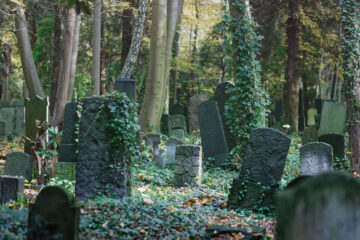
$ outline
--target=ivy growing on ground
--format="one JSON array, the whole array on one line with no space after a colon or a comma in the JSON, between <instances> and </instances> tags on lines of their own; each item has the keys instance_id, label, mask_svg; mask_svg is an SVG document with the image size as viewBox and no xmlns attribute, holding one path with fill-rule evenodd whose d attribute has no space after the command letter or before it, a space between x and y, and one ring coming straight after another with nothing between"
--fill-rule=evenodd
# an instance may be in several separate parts
<instances>
[{"instance_id":1,"label":"ivy growing on ground","mask_svg":"<svg viewBox=\"0 0 360 240\"><path fill-rule=\"evenodd\" d=\"M233 77L235 86L226 90L231 97L226 103L225 108L226 123L232 132L236 135L237 141L237 148L234 152L243 153L244 148L247 143L251 129L265 125L266 116L268 112L267 107L269 103L268 97L262 88L260 80L260 65L256 58L259 51L259 41L261 38L255 32L256 26L247 10L246 1L238 0L230 1L230 15L226 16L230 32L230 37L232 42L233 68Z\"/></svg>"}]
</instances>

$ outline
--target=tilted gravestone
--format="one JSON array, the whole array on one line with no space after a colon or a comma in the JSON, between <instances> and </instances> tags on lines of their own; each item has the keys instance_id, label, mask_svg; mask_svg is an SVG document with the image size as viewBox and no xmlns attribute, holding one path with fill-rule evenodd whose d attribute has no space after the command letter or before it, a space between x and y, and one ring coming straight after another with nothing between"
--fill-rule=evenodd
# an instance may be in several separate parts
<instances>
[{"instance_id":1,"label":"tilted gravestone","mask_svg":"<svg viewBox=\"0 0 360 240\"><path fill-rule=\"evenodd\" d=\"M5 129L4 136L8 135L9 134L15 134L19 135L24 133L25 123L24 116L25 118L24 103L25 102L18 100L0 100L0 121L6 122L5 123Z\"/></svg>"},{"instance_id":2,"label":"tilted gravestone","mask_svg":"<svg viewBox=\"0 0 360 240\"><path fill-rule=\"evenodd\" d=\"M202 145L205 161L207 165L212 165L216 167L220 167L225 164L228 158L229 151L221 119L217 105L216 101L205 101L198 106L198 115Z\"/></svg>"},{"instance_id":3,"label":"tilted gravestone","mask_svg":"<svg viewBox=\"0 0 360 240\"><path fill-rule=\"evenodd\" d=\"M179 136L174 136L173 133L174 130L181 129L183 132L183 136L186 132L186 125L185 116L181 115L173 115L169 117L168 123L169 135L172 136L177 137Z\"/></svg>"},{"instance_id":4,"label":"tilted gravestone","mask_svg":"<svg viewBox=\"0 0 360 240\"><path fill-rule=\"evenodd\" d=\"M317 141L318 135L318 131L316 126L308 126L310 127L306 127L303 133L302 139L302 143L303 145L310 142L314 142Z\"/></svg>"},{"instance_id":5,"label":"tilted gravestone","mask_svg":"<svg viewBox=\"0 0 360 240\"><path fill-rule=\"evenodd\" d=\"M163 146L160 141L153 144L157 145L154 148L154 156L155 162L156 162L162 167L173 165L175 162L176 147L183 144L183 142L178 139L172 138L165 142L165 145Z\"/></svg>"},{"instance_id":6,"label":"tilted gravestone","mask_svg":"<svg viewBox=\"0 0 360 240\"><path fill-rule=\"evenodd\" d=\"M79 118L78 111L79 103L77 102L70 102L65 105L64 118L63 131L62 142L60 148L59 158L59 162L76 162L77 152L76 154L77 146L77 141L76 143L77 135L77 126L79 123Z\"/></svg>"},{"instance_id":7,"label":"tilted gravestone","mask_svg":"<svg viewBox=\"0 0 360 240\"><path fill-rule=\"evenodd\" d=\"M82 199L87 198L91 198L96 193L114 197L123 197L130 195L130 167L120 152L112 146L111 142L114 134L108 128L108 124L111 118L110 110L107 106L114 100L109 98L97 97L89 97L84 99L82 113L80 121L80 127L78 149L78 155L76 167L76 179L75 192L76 198Z\"/></svg>"},{"instance_id":8,"label":"tilted gravestone","mask_svg":"<svg viewBox=\"0 0 360 240\"><path fill-rule=\"evenodd\" d=\"M278 183L281 179L285 164L286 159L290 145L291 139L283 133L277 130L269 128L257 128L251 130L249 141L245 153L243 163L239 177L233 180L233 182L228 199L228 206L231 208L244 208L251 209L255 205L273 208L274 196L278 186Z\"/></svg>"},{"instance_id":9,"label":"tilted gravestone","mask_svg":"<svg viewBox=\"0 0 360 240\"><path fill-rule=\"evenodd\" d=\"M190 134L194 132L194 131L198 131L199 129L198 117L197 106L203 102L208 100L207 96L205 95L194 95L196 96L192 96L189 100L189 132Z\"/></svg>"},{"instance_id":10,"label":"tilted gravestone","mask_svg":"<svg viewBox=\"0 0 360 240\"><path fill-rule=\"evenodd\" d=\"M38 195L34 204L30 204L29 210L28 227L28 240L47 239L72 240L78 240L80 212L80 208L75 206L68 193L62 188L55 186L50 186L43 189Z\"/></svg>"},{"instance_id":11,"label":"tilted gravestone","mask_svg":"<svg viewBox=\"0 0 360 240\"><path fill-rule=\"evenodd\" d=\"M161 134L165 135L169 135L168 122L170 116L167 114L162 114L160 126L160 130Z\"/></svg>"},{"instance_id":12,"label":"tilted gravestone","mask_svg":"<svg viewBox=\"0 0 360 240\"><path fill-rule=\"evenodd\" d=\"M332 146L333 150L334 162L334 168L337 169L343 169L348 167L346 161L346 140L344 135L340 134L326 134L318 137L318 141L326 143Z\"/></svg>"},{"instance_id":13,"label":"tilted gravestone","mask_svg":"<svg viewBox=\"0 0 360 240\"><path fill-rule=\"evenodd\" d=\"M24 194L24 184L25 180L23 177L19 177L3 175L4 176L0 176L0 204L3 204L10 201L16 201L22 199Z\"/></svg>"},{"instance_id":14,"label":"tilted gravestone","mask_svg":"<svg viewBox=\"0 0 360 240\"><path fill-rule=\"evenodd\" d=\"M56 177L60 179L64 179L72 181L75 181L76 166L76 162L59 162L55 163L55 177Z\"/></svg>"},{"instance_id":15,"label":"tilted gravestone","mask_svg":"<svg viewBox=\"0 0 360 240\"><path fill-rule=\"evenodd\" d=\"M229 126L227 126L226 122L227 120L225 114L225 108L226 102L230 100L231 96L227 93L227 89L230 88L234 87L234 84L230 82L226 81L221 83L217 86L217 87L215 91L214 96L211 100L216 101L221 119L224 131L229 149L230 150L236 146L236 137L231 132Z\"/></svg>"},{"instance_id":16,"label":"tilted gravestone","mask_svg":"<svg viewBox=\"0 0 360 240\"><path fill-rule=\"evenodd\" d=\"M344 134L344 132L346 121L347 112L346 109L346 104L343 104L335 102L329 101L325 101L323 104L322 108L320 124L319 132L319 136L332 133L335 134Z\"/></svg>"},{"instance_id":17,"label":"tilted gravestone","mask_svg":"<svg viewBox=\"0 0 360 240\"><path fill-rule=\"evenodd\" d=\"M327 240L360 239L360 191L360 183L358 179L338 173L333 172L321 174L307 179L284 191L279 193L276 200L277 212L277 240Z\"/></svg>"},{"instance_id":18,"label":"tilted gravestone","mask_svg":"<svg viewBox=\"0 0 360 240\"><path fill-rule=\"evenodd\" d=\"M309 176L318 174L322 172L333 170L332 148L329 144L321 143L309 143L305 145L300 148L300 157L301 171L301 175Z\"/></svg>"},{"instance_id":19,"label":"tilted gravestone","mask_svg":"<svg viewBox=\"0 0 360 240\"><path fill-rule=\"evenodd\" d=\"M26 153L20 152L15 152L6 155L5 175L17 176L21 176L25 178L26 180L31 181L32 179L33 160L32 156Z\"/></svg>"},{"instance_id":20,"label":"tilted gravestone","mask_svg":"<svg viewBox=\"0 0 360 240\"><path fill-rule=\"evenodd\" d=\"M185 187L187 186L196 187L200 186L201 182L202 166L202 152L200 146L192 145L181 145L176 147L176 155L174 169L174 185L177 187Z\"/></svg>"},{"instance_id":21,"label":"tilted gravestone","mask_svg":"<svg viewBox=\"0 0 360 240\"><path fill-rule=\"evenodd\" d=\"M48 99L42 99L38 96L36 96L36 97L30 100L26 100L25 103L25 136L26 136L33 141L35 141L37 137L37 135L36 120L49 122L48 121ZM25 141L24 152L25 152L29 154L32 154L31 145L31 143L27 140Z\"/></svg>"},{"instance_id":22,"label":"tilted gravestone","mask_svg":"<svg viewBox=\"0 0 360 240\"><path fill-rule=\"evenodd\" d=\"M6 129L6 122L2 121L0 121L0 139L1 139L6 136L5 127Z\"/></svg>"}]
</instances>

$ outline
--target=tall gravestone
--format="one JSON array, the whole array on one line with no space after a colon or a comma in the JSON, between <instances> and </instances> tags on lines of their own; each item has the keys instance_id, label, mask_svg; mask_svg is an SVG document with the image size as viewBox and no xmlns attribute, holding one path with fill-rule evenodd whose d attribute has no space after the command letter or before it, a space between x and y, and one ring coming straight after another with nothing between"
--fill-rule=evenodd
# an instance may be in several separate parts
<instances>
[{"instance_id":1,"label":"tall gravestone","mask_svg":"<svg viewBox=\"0 0 360 240\"><path fill-rule=\"evenodd\" d=\"M160 130L161 134L165 135L169 135L168 122L170 116L167 114L162 114L160 125Z\"/></svg>"},{"instance_id":2,"label":"tall gravestone","mask_svg":"<svg viewBox=\"0 0 360 240\"><path fill-rule=\"evenodd\" d=\"M332 146L333 150L333 153L335 158L344 159L346 156L346 143L345 136L341 134L326 134L318 137L318 141L326 143Z\"/></svg>"},{"instance_id":3,"label":"tall gravestone","mask_svg":"<svg viewBox=\"0 0 360 240\"><path fill-rule=\"evenodd\" d=\"M48 117L48 100L47 98L43 99L38 96L35 97L35 98L28 100L25 101L25 134L30 140L35 141L37 137L37 135L36 120L49 122ZM31 148L31 144L27 139L25 142L24 151L29 154L32 154Z\"/></svg>"},{"instance_id":4,"label":"tall gravestone","mask_svg":"<svg viewBox=\"0 0 360 240\"><path fill-rule=\"evenodd\" d=\"M77 135L77 126L79 123L79 118L78 111L79 103L77 102L70 102L65 105L64 118L63 131L62 142L60 147L59 162L76 162L76 158L77 142L76 143Z\"/></svg>"},{"instance_id":5,"label":"tall gravestone","mask_svg":"<svg viewBox=\"0 0 360 240\"><path fill-rule=\"evenodd\" d=\"M317 141L318 135L318 131L316 126L308 126L310 127L306 127L303 133L302 139L302 143L303 145L310 142L314 142Z\"/></svg>"},{"instance_id":6,"label":"tall gravestone","mask_svg":"<svg viewBox=\"0 0 360 240\"><path fill-rule=\"evenodd\" d=\"M5 123L5 131L4 136L8 135L9 134L15 134L19 135L24 133L25 122L24 117L25 112L24 111L24 102L19 100L0 100L0 121L6 122Z\"/></svg>"},{"instance_id":7,"label":"tall gravestone","mask_svg":"<svg viewBox=\"0 0 360 240\"><path fill-rule=\"evenodd\" d=\"M169 117L168 123L169 135L175 137L182 138L183 138L186 132L186 123L185 116L181 115L173 115ZM181 133L182 130L182 134ZM180 136L182 135L182 137Z\"/></svg>"},{"instance_id":8,"label":"tall gravestone","mask_svg":"<svg viewBox=\"0 0 360 240\"><path fill-rule=\"evenodd\" d=\"M278 194L276 201L277 211L277 240L327 240L360 239L360 183L358 179L346 175L335 173L326 173L313 177L309 178Z\"/></svg>"},{"instance_id":9,"label":"tall gravestone","mask_svg":"<svg viewBox=\"0 0 360 240\"><path fill-rule=\"evenodd\" d=\"M205 101L198 106L198 115L200 130L203 151L206 164L212 165L216 167L220 167L225 164L228 158L229 151L222 123L217 104L215 101Z\"/></svg>"},{"instance_id":10,"label":"tall gravestone","mask_svg":"<svg viewBox=\"0 0 360 240\"><path fill-rule=\"evenodd\" d=\"M301 175L308 176L316 175L322 172L333 170L332 148L329 144L321 143L308 143L300 148L300 157L301 171Z\"/></svg>"},{"instance_id":11,"label":"tall gravestone","mask_svg":"<svg viewBox=\"0 0 360 240\"><path fill-rule=\"evenodd\" d=\"M231 208L243 208L252 209L254 205L273 208L274 196L278 186L278 183L281 179L285 164L286 159L290 145L291 139L283 133L277 130L269 128L257 128L251 130L249 141L246 149L242 166L239 177L233 180L233 182L228 199L228 206Z\"/></svg>"},{"instance_id":12,"label":"tall gravestone","mask_svg":"<svg viewBox=\"0 0 360 240\"><path fill-rule=\"evenodd\" d=\"M6 136L6 130L5 132L6 128L6 122L2 121L0 121L0 140L4 137Z\"/></svg>"},{"instance_id":13,"label":"tall gravestone","mask_svg":"<svg viewBox=\"0 0 360 240\"><path fill-rule=\"evenodd\" d=\"M4 176L0 176L0 204L3 204L10 201L16 201L22 199L24 194L24 184L25 180L23 177L19 177L3 175Z\"/></svg>"},{"instance_id":14,"label":"tall gravestone","mask_svg":"<svg viewBox=\"0 0 360 240\"><path fill-rule=\"evenodd\" d=\"M198 131L199 129L198 117L197 106L203 102L208 100L207 96L205 95L194 95L196 96L192 96L189 100L189 132L190 134L194 132L194 131Z\"/></svg>"},{"instance_id":15,"label":"tall gravestone","mask_svg":"<svg viewBox=\"0 0 360 240\"><path fill-rule=\"evenodd\" d=\"M68 193L62 188L55 186L51 186L43 189L37 197L35 203L30 205L29 209L28 228L28 240L48 239L69 240L78 240L80 212L80 208L75 206Z\"/></svg>"},{"instance_id":16,"label":"tall gravestone","mask_svg":"<svg viewBox=\"0 0 360 240\"><path fill-rule=\"evenodd\" d=\"M20 152L15 152L6 155L5 175L17 176L21 176L25 178L26 180L31 181L32 179L33 160L32 156L26 153Z\"/></svg>"},{"instance_id":17,"label":"tall gravestone","mask_svg":"<svg viewBox=\"0 0 360 240\"><path fill-rule=\"evenodd\" d=\"M346 109L346 104L337 103L337 102L328 101L324 101L322 108L320 124L319 132L319 136L332 133L335 134L344 134L344 132L346 121L347 112Z\"/></svg>"},{"instance_id":18,"label":"tall gravestone","mask_svg":"<svg viewBox=\"0 0 360 240\"><path fill-rule=\"evenodd\" d=\"M187 186L196 187L200 186L201 182L202 166L202 152L200 146L192 145L181 145L176 147L176 155L174 169L174 185L177 187L185 187Z\"/></svg>"},{"instance_id":19,"label":"tall gravestone","mask_svg":"<svg viewBox=\"0 0 360 240\"><path fill-rule=\"evenodd\" d=\"M113 137L113 132L108 129L108 125L111 115L109 108L107 107L113 99L100 97L90 97L84 99L82 113L80 121L80 128L78 148L78 155L76 167L76 179L75 192L76 198L82 199L87 198L91 198L96 193L102 194L107 196L116 197L122 197L130 195L130 167L126 159L124 159L121 153L114 149L111 143Z\"/></svg>"},{"instance_id":20,"label":"tall gravestone","mask_svg":"<svg viewBox=\"0 0 360 240\"><path fill-rule=\"evenodd\" d=\"M115 85L114 89L119 91L122 92L126 93L129 98L134 100L135 102L136 100L136 81L129 78L120 78L115 81Z\"/></svg>"},{"instance_id":21,"label":"tall gravestone","mask_svg":"<svg viewBox=\"0 0 360 240\"><path fill-rule=\"evenodd\" d=\"M216 101L221 119L224 131L229 149L229 150L233 149L236 145L236 138L233 133L231 133L229 126L227 126L226 122L225 109L226 101L227 101L232 97L227 93L227 89L230 88L234 87L234 84L230 82L226 81L219 84L216 89L213 98L210 100Z\"/></svg>"}]
</instances>

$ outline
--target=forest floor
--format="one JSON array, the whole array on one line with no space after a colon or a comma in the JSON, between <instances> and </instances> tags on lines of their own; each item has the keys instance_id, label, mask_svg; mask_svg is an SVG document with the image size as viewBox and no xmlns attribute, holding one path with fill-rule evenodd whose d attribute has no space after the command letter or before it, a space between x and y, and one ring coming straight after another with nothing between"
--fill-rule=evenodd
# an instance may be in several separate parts
<instances>
[{"instance_id":1,"label":"forest floor","mask_svg":"<svg viewBox=\"0 0 360 240\"><path fill-rule=\"evenodd\" d=\"M204 171L202 178L202 184L200 188L174 188L172 184L173 170L169 168L160 168L152 162L144 161L134 165L132 169L132 197L120 199L113 199L101 197L86 201L79 201L78 204L81 208L80 227L80 239L200 239L204 237L206 228L212 225L219 225L246 229L250 231L261 228L265 230L264 239L274 239L276 222L274 213L268 213L246 210L230 210L226 208L226 203L233 178L238 175L238 171L222 169L213 169ZM24 239L26 234L28 204L32 201L37 194L37 190L26 189L27 198L32 200L13 202L0 206L0 239ZM300 167L298 153L299 139L293 138L281 184L282 188L298 175ZM242 233L232 235L221 235L210 239L243 239ZM61 183L72 192L74 188L74 183L68 181ZM52 181L52 185L58 183L60 181Z\"/></svg>"}]
</instances>

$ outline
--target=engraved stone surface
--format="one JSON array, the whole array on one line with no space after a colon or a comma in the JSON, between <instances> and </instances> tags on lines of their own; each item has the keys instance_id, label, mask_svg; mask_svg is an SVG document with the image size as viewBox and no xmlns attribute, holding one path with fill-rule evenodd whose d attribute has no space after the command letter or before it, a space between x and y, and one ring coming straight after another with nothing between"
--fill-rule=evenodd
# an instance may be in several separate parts
<instances>
[{"instance_id":1,"label":"engraved stone surface","mask_svg":"<svg viewBox=\"0 0 360 240\"><path fill-rule=\"evenodd\" d=\"M333 172L331 173L326 173L311 177L282 192L277 195L276 203L277 215L277 240L325 240L334 239L338 240L349 239L360 239L360 184L359 179L338 173Z\"/></svg>"},{"instance_id":2,"label":"engraved stone surface","mask_svg":"<svg viewBox=\"0 0 360 240\"><path fill-rule=\"evenodd\" d=\"M25 178L26 180L31 181L32 179L33 159L34 158L30 155L22 152L15 152L6 155L5 175L17 176L21 176Z\"/></svg>"},{"instance_id":3,"label":"engraved stone surface","mask_svg":"<svg viewBox=\"0 0 360 240\"><path fill-rule=\"evenodd\" d=\"M176 157L174 167L174 185L177 187L183 187L187 186L196 187L200 186L201 182L202 166L202 152L200 146L192 145L180 145L176 147Z\"/></svg>"},{"instance_id":4,"label":"engraved stone surface","mask_svg":"<svg viewBox=\"0 0 360 240\"><path fill-rule=\"evenodd\" d=\"M4 176L0 176L0 204L3 204L12 200L15 201L19 200L23 198L24 190L24 184L25 180L23 177L19 177L3 175Z\"/></svg>"},{"instance_id":5,"label":"engraved stone surface","mask_svg":"<svg viewBox=\"0 0 360 240\"><path fill-rule=\"evenodd\" d=\"M0 100L0 121L6 122L5 123L5 129L4 136L8 135L9 134L15 134L19 135L24 133L25 123L25 113L24 102L19 100Z\"/></svg>"},{"instance_id":6,"label":"engraved stone surface","mask_svg":"<svg viewBox=\"0 0 360 240\"><path fill-rule=\"evenodd\" d=\"M300 148L301 175L316 175L322 172L333 170L332 152L332 148L329 144L321 143L308 143Z\"/></svg>"},{"instance_id":7,"label":"engraved stone surface","mask_svg":"<svg viewBox=\"0 0 360 240\"><path fill-rule=\"evenodd\" d=\"M196 96L192 96L189 100L189 132L190 134L194 132L199 130L198 115L197 110L197 106L203 102L208 100L207 96L205 95L194 95Z\"/></svg>"},{"instance_id":8,"label":"engraved stone surface","mask_svg":"<svg viewBox=\"0 0 360 240\"><path fill-rule=\"evenodd\" d=\"M346 104L337 103L337 102L328 101L324 101L322 106L321 119L320 121L319 136L326 134L344 134L347 113L346 108Z\"/></svg>"}]
</instances>

